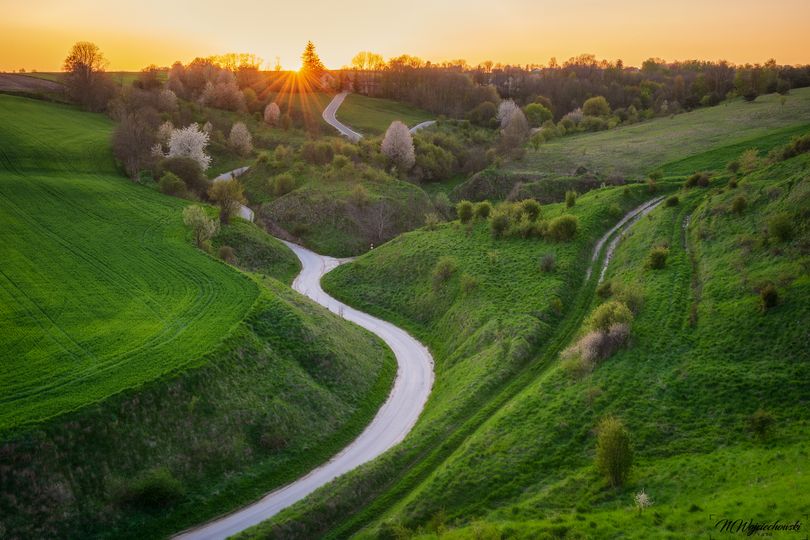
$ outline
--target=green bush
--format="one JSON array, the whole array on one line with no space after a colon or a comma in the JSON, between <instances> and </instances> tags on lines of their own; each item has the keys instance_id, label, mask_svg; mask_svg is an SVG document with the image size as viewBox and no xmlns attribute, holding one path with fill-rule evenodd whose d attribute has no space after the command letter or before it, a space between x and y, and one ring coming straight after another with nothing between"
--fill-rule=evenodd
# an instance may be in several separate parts
<instances>
[{"instance_id":1,"label":"green bush","mask_svg":"<svg viewBox=\"0 0 810 540\"><path fill-rule=\"evenodd\" d=\"M669 249L663 246L656 246L649 252L647 260L647 267L651 269L663 269L666 265L666 261L669 253Z\"/></svg>"},{"instance_id":2,"label":"green bush","mask_svg":"<svg viewBox=\"0 0 810 540\"><path fill-rule=\"evenodd\" d=\"M673 195L667 198L665 204L668 207L673 207L678 205L680 201L678 197Z\"/></svg>"},{"instance_id":3,"label":"green bush","mask_svg":"<svg viewBox=\"0 0 810 540\"><path fill-rule=\"evenodd\" d=\"M148 471L133 481L129 486L125 487L123 491L119 496L119 500L122 504L135 507L144 510L159 510L173 505L184 497L185 490L181 481L175 478L167 468L157 468Z\"/></svg>"},{"instance_id":4,"label":"green bush","mask_svg":"<svg viewBox=\"0 0 810 540\"><path fill-rule=\"evenodd\" d=\"M506 233L510 226L510 220L509 213L502 209L497 209L491 214L490 223L490 227L494 237L497 238L501 238Z\"/></svg>"},{"instance_id":5,"label":"green bush","mask_svg":"<svg viewBox=\"0 0 810 540\"><path fill-rule=\"evenodd\" d=\"M760 305L763 312L778 305L779 297L776 287L771 282L761 288L760 293Z\"/></svg>"},{"instance_id":6,"label":"green bush","mask_svg":"<svg viewBox=\"0 0 810 540\"><path fill-rule=\"evenodd\" d=\"M633 312L623 303L616 300L612 300L599 305L591 314L588 319L587 327L591 330L606 332L615 324L630 324L633 319Z\"/></svg>"},{"instance_id":7,"label":"green bush","mask_svg":"<svg viewBox=\"0 0 810 540\"><path fill-rule=\"evenodd\" d=\"M731 160L727 165L727 170L733 174L737 174L739 172L740 168L740 162L737 160Z\"/></svg>"},{"instance_id":8,"label":"green bush","mask_svg":"<svg viewBox=\"0 0 810 540\"><path fill-rule=\"evenodd\" d=\"M367 205L370 199L369 195L367 190L363 184L358 183L354 187L349 197L352 204L359 207L363 207Z\"/></svg>"},{"instance_id":9,"label":"green bush","mask_svg":"<svg viewBox=\"0 0 810 540\"><path fill-rule=\"evenodd\" d=\"M536 200L532 199L528 199L521 202L520 205L521 212L527 217L529 221L533 222L537 220L540 215L541 211L541 206Z\"/></svg>"},{"instance_id":10,"label":"green bush","mask_svg":"<svg viewBox=\"0 0 810 540\"><path fill-rule=\"evenodd\" d=\"M540 259L539 265L542 272L548 273L552 272L556 267L556 259L554 253L545 253Z\"/></svg>"},{"instance_id":11,"label":"green bush","mask_svg":"<svg viewBox=\"0 0 810 540\"><path fill-rule=\"evenodd\" d=\"M486 219L488 218L491 212L492 208L491 204L487 201L483 201L475 204L475 215L477 218Z\"/></svg>"},{"instance_id":12,"label":"green bush","mask_svg":"<svg viewBox=\"0 0 810 540\"><path fill-rule=\"evenodd\" d=\"M555 241L568 241L574 238L578 229L578 220L576 216L567 214L554 218L548 225L548 236Z\"/></svg>"},{"instance_id":13,"label":"green bush","mask_svg":"<svg viewBox=\"0 0 810 540\"><path fill-rule=\"evenodd\" d=\"M629 431L619 419L610 416L605 418L598 424L597 431L596 464L611 486L616 487L623 485L629 475L633 460L633 453L631 448Z\"/></svg>"},{"instance_id":14,"label":"green bush","mask_svg":"<svg viewBox=\"0 0 810 540\"><path fill-rule=\"evenodd\" d=\"M188 190L196 193L201 196L207 191L209 182L203 173L198 162L190 158L182 157L175 157L162 160L160 167L161 175L167 172L171 172L181 179L185 183Z\"/></svg>"},{"instance_id":15,"label":"green bush","mask_svg":"<svg viewBox=\"0 0 810 540\"><path fill-rule=\"evenodd\" d=\"M473 292L480 284L480 280L475 277L465 273L461 277L461 289L465 294L469 294Z\"/></svg>"},{"instance_id":16,"label":"green bush","mask_svg":"<svg viewBox=\"0 0 810 540\"><path fill-rule=\"evenodd\" d=\"M732 211L738 215L743 213L747 207L747 200L745 196L740 195L735 198L732 203Z\"/></svg>"},{"instance_id":17,"label":"green bush","mask_svg":"<svg viewBox=\"0 0 810 540\"><path fill-rule=\"evenodd\" d=\"M293 150L289 146L283 145L279 145L274 149L273 156L274 161L277 166L289 166L293 159Z\"/></svg>"},{"instance_id":18,"label":"green bush","mask_svg":"<svg viewBox=\"0 0 810 540\"><path fill-rule=\"evenodd\" d=\"M461 223L465 224L469 222L473 218L474 214L474 207L471 202L466 200L461 200L456 206L456 212L459 219Z\"/></svg>"},{"instance_id":19,"label":"green bush","mask_svg":"<svg viewBox=\"0 0 810 540\"><path fill-rule=\"evenodd\" d=\"M547 121L552 119L552 114L550 110L544 106L538 103L531 103L524 108L524 112L528 122L531 127L539 127Z\"/></svg>"},{"instance_id":20,"label":"green bush","mask_svg":"<svg viewBox=\"0 0 810 540\"><path fill-rule=\"evenodd\" d=\"M234 249L228 245L221 245L218 251L219 258L224 261L235 266L236 262L236 257Z\"/></svg>"},{"instance_id":21,"label":"green bush","mask_svg":"<svg viewBox=\"0 0 810 540\"><path fill-rule=\"evenodd\" d=\"M685 187L689 188L697 186L702 187L708 187L710 180L710 175L706 172L697 172L689 176L685 184Z\"/></svg>"},{"instance_id":22,"label":"green bush","mask_svg":"<svg viewBox=\"0 0 810 540\"><path fill-rule=\"evenodd\" d=\"M326 142L306 141L301 148L301 155L305 162L315 165L325 165L331 162L334 156L334 151L332 146Z\"/></svg>"},{"instance_id":23,"label":"green bush","mask_svg":"<svg viewBox=\"0 0 810 540\"><path fill-rule=\"evenodd\" d=\"M457 270L458 266L455 258L448 256L444 256L439 259L436 264L433 271L433 282L434 288L438 289L443 284L448 281Z\"/></svg>"},{"instance_id":24,"label":"green bush","mask_svg":"<svg viewBox=\"0 0 810 540\"><path fill-rule=\"evenodd\" d=\"M441 222L441 220L438 214L434 212L430 212L425 214L425 220L424 225L427 230L435 230Z\"/></svg>"},{"instance_id":25,"label":"green bush","mask_svg":"<svg viewBox=\"0 0 810 540\"><path fill-rule=\"evenodd\" d=\"M349 158L344 155L335 155L332 161L332 165L335 169L339 170L343 169L348 166L350 162Z\"/></svg>"},{"instance_id":26,"label":"green bush","mask_svg":"<svg viewBox=\"0 0 810 540\"><path fill-rule=\"evenodd\" d=\"M567 208L571 208L571 207L575 206L577 197L577 191L570 190L565 192L565 203Z\"/></svg>"},{"instance_id":27,"label":"green bush","mask_svg":"<svg viewBox=\"0 0 810 540\"><path fill-rule=\"evenodd\" d=\"M163 174L158 184L158 187L161 193L168 195L179 197L188 197L188 190L186 185L183 180L173 173L168 171Z\"/></svg>"},{"instance_id":28,"label":"green bush","mask_svg":"<svg viewBox=\"0 0 810 540\"><path fill-rule=\"evenodd\" d=\"M767 225L769 234L781 242L789 241L793 236L793 224L790 216L786 213L781 213L773 216L769 219Z\"/></svg>"},{"instance_id":29,"label":"green bush","mask_svg":"<svg viewBox=\"0 0 810 540\"><path fill-rule=\"evenodd\" d=\"M287 173L283 173L275 177L273 184L273 191L274 195L279 196L285 195L291 191L295 188L295 179L291 174Z\"/></svg>"},{"instance_id":30,"label":"green bush","mask_svg":"<svg viewBox=\"0 0 810 540\"><path fill-rule=\"evenodd\" d=\"M782 152L782 159L788 159L793 157L802 153L810 152L810 133L802 136L796 137L788 144Z\"/></svg>"},{"instance_id":31,"label":"green bush","mask_svg":"<svg viewBox=\"0 0 810 540\"><path fill-rule=\"evenodd\" d=\"M763 409L759 409L747 418L747 428L761 441L766 440L769 436L775 423L775 417L770 412L764 411Z\"/></svg>"},{"instance_id":32,"label":"green bush","mask_svg":"<svg viewBox=\"0 0 810 540\"><path fill-rule=\"evenodd\" d=\"M611 109L607 100L602 96L596 96L586 100L583 104L582 109L583 114L587 116L598 117L606 117L611 115Z\"/></svg>"},{"instance_id":33,"label":"green bush","mask_svg":"<svg viewBox=\"0 0 810 540\"><path fill-rule=\"evenodd\" d=\"M606 280L597 285L596 292L597 296L603 299L606 299L612 296L613 292L612 282L610 280Z\"/></svg>"}]
</instances>

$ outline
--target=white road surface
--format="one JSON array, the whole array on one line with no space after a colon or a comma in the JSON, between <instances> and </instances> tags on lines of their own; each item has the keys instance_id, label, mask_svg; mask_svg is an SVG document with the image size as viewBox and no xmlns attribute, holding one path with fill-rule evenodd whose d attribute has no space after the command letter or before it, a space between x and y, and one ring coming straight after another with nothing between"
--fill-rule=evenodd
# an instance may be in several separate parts
<instances>
[{"instance_id":1,"label":"white road surface","mask_svg":"<svg viewBox=\"0 0 810 540\"><path fill-rule=\"evenodd\" d=\"M339 121L336 117L336 113L348 94L347 92L343 92L336 95L323 111L322 116L325 121L339 131L343 135L353 142L359 141L363 136Z\"/></svg>"},{"instance_id":2,"label":"white road surface","mask_svg":"<svg viewBox=\"0 0 810 540\"><path fill-rule=\"evenodd\" d=\"M341 122L336 118L336 114L349 92L343 92L336 95L323 111L322 116L325 121L339 131L343 135L353 142L357 142L364 136L353 130ZM408 130L413 134L419 130L426 128L436 123L435 119L419 123Z\"/></svg>"},{"instance_id":3,"label":"white road surface","mask_svg":"<svg viewBox=\"0 0 810 540\"><path fill-rule=\"evenodd\" d=\"M268 519L337 477L373 459L402 441L417 421L429 396L434 381L433 360L427 348L403 330L389 323L340 303L322 290L320 280L324 274L348 260L322 256L295 244L285 241L302 262L303 269L293 283L293 288L342 317L380 336L394 352L398 365L397 375L391 392L373 420L357 438L329 461L292 483L268 494L260 500L235 512L193 529L188 530L175 537L180 539L207 540L222 539Z\"/></svg>"}]
</instances>

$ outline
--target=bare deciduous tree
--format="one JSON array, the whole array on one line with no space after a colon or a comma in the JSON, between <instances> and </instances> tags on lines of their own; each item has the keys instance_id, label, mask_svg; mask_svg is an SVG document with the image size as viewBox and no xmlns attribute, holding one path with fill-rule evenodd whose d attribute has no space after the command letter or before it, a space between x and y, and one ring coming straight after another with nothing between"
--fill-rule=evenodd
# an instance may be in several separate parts
<instances>
[{"instance_id":1,"label":"bare deciduous tree","mask_svg":"<svg viewBox=\"0 0 810 540\"><path fill-rule=\"evenodd\" d=\"M116 158L121 161L126 172L133 180L137 180L141 169L151 160L151 149L156 140L150 125L134 113L128 113L122 116L113 136L113 148Z\"/></svg>"},{"instance_id":2,"label":"bare deciduous tree","mask_svg":"<svg viewBox=\"0 0 810 540\"><path fill-rule=\"evenodd\" d=\"M106 61L98 46L91 42L82 41L74 44L64 62L63 68L66 73L65 81L70 97L87 110L96 111L103 110L114 93L114 85L104 71Z\"/></svg>"}]
</instances>

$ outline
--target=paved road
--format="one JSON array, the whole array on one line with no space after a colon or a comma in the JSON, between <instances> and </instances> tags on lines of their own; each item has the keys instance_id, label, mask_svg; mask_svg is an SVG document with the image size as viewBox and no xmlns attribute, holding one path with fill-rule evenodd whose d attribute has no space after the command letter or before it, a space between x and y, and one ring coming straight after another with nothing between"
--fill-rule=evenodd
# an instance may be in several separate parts
<instances>
[{"instance_id":1,"label":"paved road","mask_svg":"<svg viewBox=\"0 0 810 540\"><path fill-rule=\"evenodd\" d=\"M409 131L412 133L414 133L422 129L429 127L437 122L434 120L429 120L420 123L412 127Z\"/></svg>"},{"instance_id":2,"label":"paved road","mask_svg":"<svg viewBox=\"0 0 810 540\"><path fill-rule=\"evenodd\" d=\"M336 95L323 111L322 116L324 120L353 142L357 142L364 136L353 130L341 122L336 117L336 113L348 94L348 92L343 92ZM408 130L412 133L430 126L436 123L435 119L419 123Z\"/></svg>"},{"instance_id":3,"label":"paved road","mask_svg":"<svg viewBox=\"0 0 810 540\"><path fill-rule=\"evenodd\" d=\"M246 172L249 168L247 165L222 174L213 179L213 182L226 181L240 176ZM253 210L244 205L240 205L239 215L244 219L253 222L255 217Z\"/></svg>"},{"instance_id":4,"label":"paved road","mask_svg":"<svg viewBox=\"0 0 810 540\"><path fill-rule=\"evenodd\" d=\"M373 420L357 438L329 461L298 480L267 495L263 499L231 514L181 534L177 538L199 540L209 540L226 538L271 517L337 477L371 460L402 441L415 424L429 396L434 381L433 360L427 348L401 329L389 323L340 303L322 290L320 280L325 273L348 260L319 255L303 247L285 241L302 262L302 270L293 283L293 288L342 317L367 329L381 337L394 352L399 367L393 389Z\"/></svg>"},{"instance_id":5,"label":"paved road","mask_svg":"<svg viewBox=\"0 0 810 540\"><path fill-rule=\"evenodd\" d=\"M343 135L354 142L358 142L363 136L339 121L336 117L336 113L348 94L347 92L343 92L336 95L323 111L322 116L325 121L334 127Z\"/></svg>"}]
</instances>

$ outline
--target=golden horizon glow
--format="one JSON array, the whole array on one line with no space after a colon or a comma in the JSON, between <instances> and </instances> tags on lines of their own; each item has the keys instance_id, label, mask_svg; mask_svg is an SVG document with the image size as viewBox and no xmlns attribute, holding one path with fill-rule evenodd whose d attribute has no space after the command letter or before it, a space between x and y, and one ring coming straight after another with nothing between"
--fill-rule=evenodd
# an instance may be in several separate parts
<instances>
[{"instance_id":1,"label":"golden horizon glow","mask_svg":"<svg viewBox=\"0 0 810 540\"><path fill-rule=\"evenodd\" d=\"M479 0L414 1L396 4L364 0L346 0L338 4L321 0L294 3L273 1L243 0L227 4L202 0L122 2L43 0L25 3L14 0L0 0L3 16L0 22L0 70L59 71L71 44L84 39L98 44L109 61L108 70L136 71L150 64L161 66L229 52L251 52L264 59L266 69L272 69L277 57L284 69L297 70L306 40L313 40L325 65L333 70L349 64L356 51L371 50L388 58L406 53L436 62L465 58L473 66L487 59L505 64L547 64L551 56L562 62L583 52L637 66L646 58L718 60L724 59L734 63L761 63L773 57L781 64L810 63L810 33L805 30L810 17L810 3L805 0L776 0L765 6L758 0L682 0L676 8L655 8L640 0L616 0L607 7L591 0L552 2L545 0L506 0L496 4Z\"/></svg>"}]
</instances>

